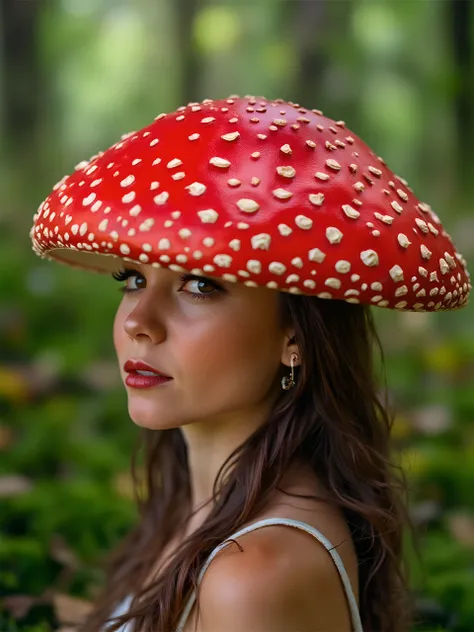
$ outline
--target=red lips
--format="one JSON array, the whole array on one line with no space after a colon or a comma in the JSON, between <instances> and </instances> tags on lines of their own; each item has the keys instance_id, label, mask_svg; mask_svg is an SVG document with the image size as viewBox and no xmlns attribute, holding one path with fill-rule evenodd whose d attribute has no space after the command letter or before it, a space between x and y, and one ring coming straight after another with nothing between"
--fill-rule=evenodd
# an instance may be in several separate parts
<instances>
[{"instance_id":1,"label":"red lips","mask_svg":"<svg viewBox=\"0 0 474 632\"><path fill-rule=\"evenodd\" d=\"M170 378L172 377L167 375L155 368L141 361L129 360L124 364L124 370L129 373L139 371L147 371L155 373L156 375L160 375L164 377Z\"/></svg>"}]
</instances>

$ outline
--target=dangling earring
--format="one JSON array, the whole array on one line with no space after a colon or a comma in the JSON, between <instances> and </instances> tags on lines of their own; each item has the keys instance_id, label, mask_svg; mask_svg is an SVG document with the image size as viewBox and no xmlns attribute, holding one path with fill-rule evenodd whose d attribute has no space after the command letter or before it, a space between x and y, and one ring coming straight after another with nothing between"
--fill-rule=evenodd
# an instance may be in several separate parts
<instances>
[{"instance_id":1,"label":"dangling earring","mask_svg":"<svg viewBox=\"0 0 474 632\"><path fill-rule=\"evenodd\" d=\"M291 372L290 376L284 376L281 380L282 389L285 390L289 390L294 387L296 383L294 379L294 363L297 359L299 357L295 354L292 354L291 357L290 361L291 365Z\"/></svg>"}]
</instances>

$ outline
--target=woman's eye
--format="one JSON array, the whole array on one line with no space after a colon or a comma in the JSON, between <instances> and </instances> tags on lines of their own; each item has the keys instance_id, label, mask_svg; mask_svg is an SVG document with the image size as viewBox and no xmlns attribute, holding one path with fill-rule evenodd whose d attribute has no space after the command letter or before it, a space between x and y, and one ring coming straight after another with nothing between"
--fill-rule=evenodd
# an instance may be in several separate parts
<instances>
[{"instance_id":1,"label":"woman's eye","mask_svg":"<svg viewBox=\"0 0 474 632\"><path fill-rule=\"evenodd\" d=\"M124 282L125 280L125 285L119 288L119 291L126 294L126 293L135 291L143 288L143 283L146 279L139 272L131 269L126 269L113 273L112 275L114 279L120 282Z\"/></svg>"},{"instance_id":2,"label":"woman's eye","mask_svg":"<svg viewBox=\"0 0 474 632\"><path fill-rule=\"evenodd\" d=\"M180 278L181 284L179 291L188 295L195 300L200 300L212 298L226 291L216 283L208 279L188 273L183 273ZM142 289L146 286L146 279L141 273L132 269L126 269L116 272L111 276L118 281L125 282L125 286L120 287L119 291L126 294Z\"/></svg>"},{"instance_id":3,"label":"woman's eye","mask_svg":"<svg viewBox=\"0 0 474 632\"><path fill-rule=\"evenodd\" d=\"M184 288L189 287L185 291L191 294L193 294L200 298L209 295L213 295L216 291L216 286L210 282L204 279L193 278L186 281L182 287Z\"/></svg>"},{"instance_id":4,"label":"woman's eye","mask_svg":"<svg viewBox=\"0 0 474 632\"><path fill-rule=\"evenodd\" d=\"M181 276L181 281L183 285L181 286L180 291L185 292L193 300L199 301L204 300L217 298L226 293L226 290L219 284L213 280L189 273L183 273ZM182 289L187 287L185 286L189 286L189 289Z\"/></svg>"},{"instance_id":5,"label":"woman's eye","mask_svg":"<svg viewBox=\"0 0 474 632\"><path fill-rule=\"evenodd\" d=\"M126 281L126 289L129 290L134 290L141 289L144 279L140 276L142 275L135 274L129 276Z\"/></svg>"}]
</instances>

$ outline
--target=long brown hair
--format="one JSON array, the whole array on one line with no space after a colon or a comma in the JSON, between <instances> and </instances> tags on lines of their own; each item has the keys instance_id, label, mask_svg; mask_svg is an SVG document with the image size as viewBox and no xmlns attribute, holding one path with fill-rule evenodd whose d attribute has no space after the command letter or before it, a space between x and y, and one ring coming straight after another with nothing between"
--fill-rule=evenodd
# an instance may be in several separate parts
<instances>
[{"instance_id":1,"label":"long brown hair","mask_svg":"<svg viewBox=\"0 0 474 632\"><path fill-rule=\"evenodd\" d=\"M296 387L281 394L267 420L223 464L215 480L212 510L203 524L185 540L159 577L145 589L140 589L166 543L189 516L190 484L185 444L180 429L157 431L143 430L139 447L144 447L144 480L140 479L137 470L137 450L132 457L132 473L139 512L139 522L107 559L106 581L82 630L96 632L103 628L115 632L126 621L134 622L130 628L135 632L174 632L185 603L196 583L202 565L212 550L242 526L257 517L291 465L297 462L309 463L326 491L323 497L326 502L341 508L351 531L359 562L360 610L364 632L408 632L412 624L414 610L408 587L408 571L403 549L405 526L417 538L407 510L407 486L404 472L390 460L390 434L392 419L387 407L385 377L381 390L375 378L374 347L383 355L369 307L280 292L282 323L293 325L301 359L296 375ZM107 619L120 600L131 594L136 597L127 614L106 625ZM288 374L288 368L281 365L281 375Z\"/></svg>"}]
</instances>

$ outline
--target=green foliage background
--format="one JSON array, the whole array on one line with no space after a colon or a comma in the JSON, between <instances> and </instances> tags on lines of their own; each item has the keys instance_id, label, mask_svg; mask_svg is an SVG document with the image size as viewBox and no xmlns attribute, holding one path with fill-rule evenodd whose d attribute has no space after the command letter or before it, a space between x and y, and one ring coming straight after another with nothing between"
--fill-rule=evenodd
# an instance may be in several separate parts
<instances>
[{"instance_id":1,"label":"green foliage background","mask_svg":"<svg viewBox=\"0 0 474 632\"><path fill-rule=\"evenodd\" d=\"M8 0L0 10L0 107L2 140L0 170L0 631L46 632L68 628L102 580L96 561L128 530L135 516L128 473L130 448L138 432L129 418L112 346L112 319L120 298L111 279L42 261L32 253L28 235L34 212L56 182L79 162L116 141L121 134L147 125L159 112L172 110L189 101L249 94L293 100L347 122L348 127L367 141L395 172L406 178L419 197L433 206L468 262L474 260L473 176L474 113L473 3L436 0L336 0L332 1L258 0L254 2L173 0L53 0L46 2ZM473 306L452 314L376 313L385 350L391 399L397 410L393 449L408 473L411 486L410 508L422 535L423 569L407 549L423 619L415 630L465 632L474 629L474 349Z\"/></svg>"}]
</instances>

